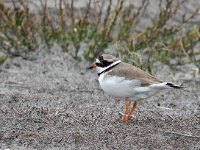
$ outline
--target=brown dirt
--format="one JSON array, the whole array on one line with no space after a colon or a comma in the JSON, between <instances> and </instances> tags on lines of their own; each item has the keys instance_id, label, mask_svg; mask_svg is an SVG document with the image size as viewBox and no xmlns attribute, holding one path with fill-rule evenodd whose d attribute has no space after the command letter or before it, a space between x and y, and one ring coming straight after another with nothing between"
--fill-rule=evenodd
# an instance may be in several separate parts
<instances>
[{"instance_id":1,"label":"brown dirt","mask_svg":"<svg viewBox=\"0 0 200 150\"><path fill-rule=\"evenodd\" d=\"M19 57L10 59L0 68L0 149L62 149L200 149L200 79L190 80L181 80L186 88L182 90L168 90L146 100L140 102L135 114L133 121L126 124L119 121L112 121L118 117L118 111L122 109L119 104L115 105L115 98L110 97L103 92L98 85L96 72L85 70L85 68L90 64L84 61L80 63L71 58L68 54L62 52L56 46L49 51L45 50L39 50L34 53L30 53L26 60ZM118 110L112 115L113 110ZM168 77L163 76L163 80Z\"/></svg>"}]
</instances>

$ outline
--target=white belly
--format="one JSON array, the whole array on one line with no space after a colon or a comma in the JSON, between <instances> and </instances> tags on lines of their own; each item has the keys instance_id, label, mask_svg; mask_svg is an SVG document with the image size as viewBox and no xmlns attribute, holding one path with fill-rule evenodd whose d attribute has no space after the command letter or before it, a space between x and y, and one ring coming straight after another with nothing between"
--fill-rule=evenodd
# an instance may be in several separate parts
<instances>
[{"instance_id":1,"label":"white belly","mask_svg":"<svg viewBox=\"0 0 200 150\"><path fill-rule=\"evenodd\" d=\"M158 84L154 84L146 87L142 87L140 86L140 82L137 80L125 80L125 78L124 77L110 76L106 76L104 72L103 74L100 75L99 80L100 85L104 91L105 92L110 95L117 97L131 98L138 99L143 99L151 96L163 89L165 89L165 87L163 83ZM157 86L158 85L160 86Z\"/></svg>"},{"instance_id":2,"label":"white belly","mask_svg":"<svg viewBox=\"0 0 200 150\"><path fill-rule=\"evenodd\" d=\"M106 74L102 74L99 78L99 81L100 85L104 91L110 95L118 97L132 97L132 96L134 93L134 88L138 86L139 83L136 81L132 81L126 80L125 81L123 77L111 76L104 77L105 75Z\"/></svg>"}]
</instances>

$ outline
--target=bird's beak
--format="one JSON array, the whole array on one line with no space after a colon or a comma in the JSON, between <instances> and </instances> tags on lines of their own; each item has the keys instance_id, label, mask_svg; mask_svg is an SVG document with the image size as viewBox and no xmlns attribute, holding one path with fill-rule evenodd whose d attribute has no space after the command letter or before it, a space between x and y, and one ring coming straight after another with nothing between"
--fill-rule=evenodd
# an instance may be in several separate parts
<instances>
[{"instance_id":1,"label":"bird's beak","mask_svg":"<svg viewBox=\"0 0 200 150\"><path fill-rule=\"evenodd\" d=\"M96 69L97 65L95 63L93 64L89 67L86 69Z\"/></svg>"}]
</instances>

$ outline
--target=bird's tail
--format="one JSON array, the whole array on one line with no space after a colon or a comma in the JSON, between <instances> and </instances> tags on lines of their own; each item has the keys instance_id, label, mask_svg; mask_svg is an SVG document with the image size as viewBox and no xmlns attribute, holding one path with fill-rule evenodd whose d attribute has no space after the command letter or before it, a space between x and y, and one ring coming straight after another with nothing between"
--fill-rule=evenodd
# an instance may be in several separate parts
<instances>
[{"instance_id":1,"label":"bird's tail","mask_svg":"<svg viewBox=\"0 0 200 150\"><path fill-rule=\"evenodd\" d=\"M178 89L185 88L181 85L183 84L179 85L176 85L172 83L168 83L170 82L166 83L167 86Z\"/></svg>"}]
</instances>

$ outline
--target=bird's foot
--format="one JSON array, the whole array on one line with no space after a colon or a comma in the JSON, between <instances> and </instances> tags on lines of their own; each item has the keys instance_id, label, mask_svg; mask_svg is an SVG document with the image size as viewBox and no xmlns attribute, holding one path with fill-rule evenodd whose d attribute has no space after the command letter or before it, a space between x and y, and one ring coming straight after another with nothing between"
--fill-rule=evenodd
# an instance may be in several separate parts
<instances>
[{"instance_id":1,"label":"bird's foot","mask_svg":"<svg viewBox=\"0 0 200 150\"><path fill-rule=\"evenodd\" d=\"M127 123L128 121L133 119L133 115L128 114L130 113L126 114L125 114L121 112L119 112L119 113L121 120L122 121Z\"/></svg>"}]
</instances>

